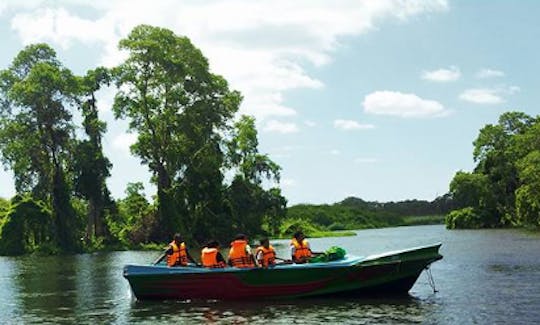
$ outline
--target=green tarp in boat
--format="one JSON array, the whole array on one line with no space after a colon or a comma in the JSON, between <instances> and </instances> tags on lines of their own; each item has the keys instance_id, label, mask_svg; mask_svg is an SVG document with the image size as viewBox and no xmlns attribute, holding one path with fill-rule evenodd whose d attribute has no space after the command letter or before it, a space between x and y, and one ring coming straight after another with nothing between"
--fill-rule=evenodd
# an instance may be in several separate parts
<instances>
[{"instance_id":1,"label":"green tarp in boat","mask_svg":"<svg viewBox=\"0 0 540 325\"><path fill-rule=\"evenodd\" d=\"M346 251L342 248L337 246L333 246L331 247L321 254L315 257L309 259L308 263L317 263L334 261L339 260L344 258L346 254Z\"/></svg>"}]
</instances>

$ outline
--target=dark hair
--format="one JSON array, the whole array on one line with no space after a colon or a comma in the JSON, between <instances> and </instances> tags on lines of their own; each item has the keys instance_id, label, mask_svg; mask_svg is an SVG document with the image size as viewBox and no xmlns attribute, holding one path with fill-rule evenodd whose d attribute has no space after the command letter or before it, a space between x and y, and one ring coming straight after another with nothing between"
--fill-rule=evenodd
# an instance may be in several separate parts
<instances>
[{"instance_id":1,"label":"dark hair","mask_svg":"<svg viewBox=\"0 0 540 325\"><path fill-rule=\"evenodd\" d=\"M303 232L299 230L300 231L296 231L293 235L294 238L297 239L301 236L304 236Z\"/></svg>"},{"instance_id":2,"label":"dark hair","mask_svg":"<svg viewBox=\"0 0 540 325\"><path fill-rule=\"evenodd\" d=\"M263 245L265 244L263 243L269 242L269 238L268 237L264 237L260 239L260 244Z\"/></svg>"},{"instance_id":3,"label":"dark hair","mask_svg":"<svg viewBox=\"0 0 540 325\"><path fill-rule=\"evenodd\" d=\"M247 236L245 234L239 233L241 234L237 234L234 239L235 240L247 240Z\"/></svg>"},{"instance_id":4,"label":"dark hair","mask_svg":"<svg viewBox=\"0 0 540 325\"><path fill-rule=\"evenodd\" d=\"M210 240L205 246L208 248L216 248L220 246L220 243L216 240Z\"/></svg>"},{"instance_id":5,"label":"dark hair","mask_svg":"<svg viewBox=\"0 0 540 325\"><path fill-rule=\"evenodd\" d=\"M181 234L179 233L175 233L173 238L174 238L175 241L181 242L183 241L182 238Z\"/></svg>"}]
</instances>

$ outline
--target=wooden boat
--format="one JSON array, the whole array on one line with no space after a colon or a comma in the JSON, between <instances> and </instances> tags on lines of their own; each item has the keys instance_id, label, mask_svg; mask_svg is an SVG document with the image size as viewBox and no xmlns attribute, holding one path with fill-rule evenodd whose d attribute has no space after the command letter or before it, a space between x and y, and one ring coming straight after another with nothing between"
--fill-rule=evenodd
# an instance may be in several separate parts
<instances>
[{"instance_id":1,"label":"wooden boat","mask_svg":"<svg viewBox=\"0 0 540 325\"><path fill-rule=\"evenodd\" d=\"M290 264L277 265L268 269L256 268L241 269L230 267L219 269L213 269L197 267L174 267L146 265L125 265L123 275L129 282L136 299L213 299L224 300L247 299L272 299L295 298L321 296L360 295L368 293L385 294L404 294L409 291L423 270L443 256L439 254L440 243L364 257L347 256L340 260L324 263Z\"/></svg>"}]
</instances>

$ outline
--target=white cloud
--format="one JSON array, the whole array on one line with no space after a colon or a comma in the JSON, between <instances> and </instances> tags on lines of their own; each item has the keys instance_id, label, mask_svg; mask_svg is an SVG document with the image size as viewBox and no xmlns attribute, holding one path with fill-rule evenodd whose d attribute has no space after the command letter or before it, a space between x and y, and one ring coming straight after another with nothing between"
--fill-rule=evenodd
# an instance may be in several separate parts
<instances>
[{"instance_id":1,"label":"white cloud","mask_svg":"<svg viewBox=\"0 0 540 325\"><path fill-rule=\"evenodd\" d=\"M341 153L341 151L337 149L334 149L330 151L329 154L334 155L340 155Z\"/></svg>"},{"instance_id":2,"label":"white cloud","mask_svg":"<svg viewBox=\"0 0 540 325\"><path fill-rule=\"evenodd\" d=\"M452 66L447 69L443 68L431 71L424 71L421 76L422 79L438 82L444 82L457 81L461 76L461 72L456 66Z\"/></svg>"},{"instance_id":3,"label":"white cloud","mask_svg":"<svg viewBox=\"0 0 540 325\"><path fill-rule=\"evenodd\" d=\"M59 45L65 49L69 47L75 41L81 42L87 45L98 42L106 43L110 32L106 30L113 27L112 22L104 20L92 21L88 20L72 15L65 8L53 9L44 9L40 8L31 13L21 13L14 16L11 22L11 28L17 31L24 44L27 44L42 41L52 42Z\"/></svg>"},{"instance_id":4,"label":"white cloud","mask_svg":"<svg viewBox=\"0 0 540 325\"><path fill-rule=\"evenodd\" d=\"M14 0L10 1L2 0L4 1L0 1L0 15L2 15L5 11L12 10L19 10L23 9L28 10L37 8L41 5L42 5L43 0L38 0L12 1Z\"/></svg>"},{"instance_id":5,"label":"white cloud","mask_svg":"<svg viewBox=\"0 0 540 325\"><path fill-rule=\"evenodd\" d=\"M115 88L111 86L105 86L107 87L103 87L96 93L97 103L97 107L100 112L111 112L114 101L114 99L116 92L116 88Z\"/></svg>"},{"instance_id":6,"label":"white cloud","mask_svg":"<svg viewBox=\"0 0 540 325\"><path fill-rule=\"evenodd\" d=\"M296 110L283 104L282 93L290 89L305 88L317 89L324 86L322 82L311 76L305 70L306 63L318 66L328 63L343 37L357 36L375 28L385 19L405 20L415 15L443 11L448 8L447 0L403 1L392 0L370 1L314 2L310 0L295 1L281 0L262 2L237 0L225 1L184 2L165 0L155 2L126 0L85 2L78 0L55 1L53 10L48 1L38 2L14 16L11 22L12 28L24 43L44 41L67 48L77 42L92 46L99 46L102 54L98 63L109 66L119 63L126 55L117 49L118 40L125 37L134 26L144 23L168 28L181 35L187 35L208 58L213 72L223 75L229 81L232 88L240 90L245 98L241 108L242 113L252 114L259 119L275 116L290 116L296 114ZM81 10L89 9L102 15L93 18L78 16L71 7Z\"/></svg>"},{"instance_id":7,"label":"white cloud","mask_svg":"<svg viewBox=\"0 0 540 325\"><path fill-rule=\"evenodd\" d=\"M275 132L284 134L295 133L299 131L299 129L295 123L287 122L282 122L274 120L269 120L265 125L263 129L264 131L269 132Z\"/></svg>"},{"instance_id":8,"label":"white cloud","mask_svg":"<svg viewBox=\"0 0 540 325\"><path fill-rule=\"evenodd\" d=\"M334 127L339 129L346 130L371 129L375 129L375 126L371 124L360 124L359 122L352 120L348 120L338 119L333 121L335 122L333 123Z\"/></svg>"},{"instance_id":9,"label":"white cloud","mask_svg":"<svg viewBox=\"0 0 540 325\"><path fill-rule=\"evenodd\" d=\"M406 118L440 117L448 114L448 110L445 109L443 105L436 101L432 100L424 99L414 94L403 93L394 91L376 91L365 96L363 103L364 111L370 114L396 116Z\"/></svg>"},{"instance_id":10,"label":"white cloud","mask_svg":"<svg viewBox=\"0 0 540 325\"><path fill-rule=\"evenodd\" d=\"M282 117L293 116L297 114L295 110L282 104L283 101L281 93L269 93L264 91L250 90L241 92L244 97L244 101L240 110L240 114L256 115L257 120L260 121L268 117L274 117L278 116ZM256 107L256 114L255 114L253 108Z\"/></svg>"},{"instance_id":11,"label":"white cloud","mask_svg":"<svg viewBox=\"0 0 540 325\"><path fill-rule=\"evenodd\" d=\"M503 71L486 68L482 69L476 73L476 77L480 79L485 79L490 78L501 77L505 76L505 73Z\"/></svg>"},{"instance_id":12,"label":"white cloud","mask_svg":"<svg viewBox=\"0 0 540 325\"><path fill-rule=\"evenodd\" d=\"M297 181L295 179L285 178L280 181L280 185L285 188L293 187L297 186Z\"/></svg>"},{"instance_id":13,"label":"white cloud","mask_svg":"<svg viewBox=\"0 0 540 325\"><path fill-rule=\"evenodd\" d=\"M504 102L504 99L493 89L488 89L482 88L484 89L470 89L466 90L458 96L460 99L466 101L479 104L498 104Z\"/></svg>"},{"instance_id":14,"label":"white cloud","mask_svg":"<svg viewBox=\"0 0 540 325\"><path fill-rule=\"evenodd\" d=\"M309 127L314 127L318 124L315 122L310 120L306 120L305 122L304 120L304 124Z\"/></svg>"},{"instance_id":15,"label":"white cloud","mask_svg":"<svg viewBox=\"0 0 540 325\"><path fill-rule=\"evenodd\" d=\"M374 158L370 158L360 157L362 158L357 158L353 161L356 163L363 164L370 163L374 163L378 162L378 159Z\"/></svg>"},{"instance_id":16,"label":"white cloud","mask_svg":"<svg viewBox=\"0 0 540 325\"><path fill-rule=\"evenodd\" d=\"M521 89L520 87L516 86L511 86L505 89L503 87L502 92L506 92L506 93L511 95L516 93L520 91Z\"/></svg>"},{"instance_id":17,"label":"white cloud","mask_svg":"<svg viewBox=\"0 0 540 325\"><path fill-rule=\"evenodd\" d=\"M499 104L505 102L504 95L511 95L516 93L520 91L520 88L516 86L512 86L508 87L486 88L480 88L468 89L461 93L458 97L462 100L478 104L492 104L490 105Z\"/></svg>"},{"instance_id":18,"label":"white cloud","mask_svg":"<svg viewBox=\"0 0 540 325\"><path fill-rule=\"evenodd\" d=\"M128 154L130 150L130 146L136 142L138 137L137 134L129 133L121 133L114 137L112 144L113 148L120 150Z\"/></svg>"}]
</instances>

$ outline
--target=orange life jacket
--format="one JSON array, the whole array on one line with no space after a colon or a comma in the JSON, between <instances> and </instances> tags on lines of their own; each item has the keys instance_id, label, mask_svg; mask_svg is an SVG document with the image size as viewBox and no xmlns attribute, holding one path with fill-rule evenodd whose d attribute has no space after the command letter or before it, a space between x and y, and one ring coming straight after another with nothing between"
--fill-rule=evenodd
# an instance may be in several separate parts
<instances>
[{"instance_id":1,"label":"orange life jacket","mask_svg":"<svg viewBox=\"0 0 540 325\"><path fill-rule=\"evenodd\" d=\"M246 240L236 240L230 243L231 248L229 252L229 261L232 266L240 268L244 268L255 267L254 262L253 264L252 256L246 252L246 248L248 244Z\"/></svg>"},{"instance_id":2,"label":"orange life jacket","mask_svg":"<svg viewBox=\"0 0 540 325\"><path fill-rule=\"evenodd\" d=\"M258 260L262 267L267 267L270 265L274 265L275 263L275 259L276 255L275 250L270 244L268 249L263 246L259 246L256 251L256 256L258 256L260 251L261 253L262 251L262 260Z\"/></svg>"},{"instance_id":3,"label":"orange life jacket","mask_svg":"<svg viewBox=\"0 0 540 325\"><path fill-rule=\"evenodd\" d=\"M307 240L305 238L300 245L296 239L297 238L293 238L291 242L291 243L295 248L294 256L292 256L294 261L299 261L303 258L312 256L311 250L309 249Z\"/></svg>"},{"instance_id":4,"label":"orange life jacket","mask_svg":"<svg viewBox=\"0 0 540 325\"><path fill-rule=\"evenodd\" d=\"M187 266L188 262L187 257L186 247L184 242L183 242L178 246L175 241L172 241L169 245L171 246L173 250L172 254L167 256L167 265L170 266L180 265L183 266Z\"/></svg>"},{"instance_id":5,"label":"orange life jacket","mask_svg":"<svg viewBox=\"0 0 540 325\"><path fill-rule=\"evenodd\" d=\"M218 250L217 248L212 248L204 247L201 252L201 260L202 264L204 267L215 268L224 268L226 264L222 261L217 262L217 258Z\"/></svg>"}]
</instances>

